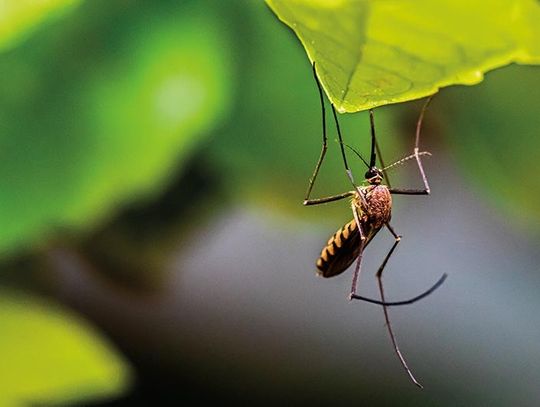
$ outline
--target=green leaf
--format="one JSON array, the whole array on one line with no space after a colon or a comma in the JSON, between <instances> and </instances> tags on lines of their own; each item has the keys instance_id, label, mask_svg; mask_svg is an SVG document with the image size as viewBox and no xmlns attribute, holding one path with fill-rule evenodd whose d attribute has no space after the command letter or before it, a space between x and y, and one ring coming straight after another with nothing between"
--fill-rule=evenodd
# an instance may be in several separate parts
<instances>
[{"instance_id":1,"label":"green leaf","mask_svg":"<svg viewBox=\"0 0 540 407\"><path fill-rule=\"evenodd\" d=\"M126 390L130 380L129 368L110 346L94 332L92 328L82 321L50 304L32 297L0 290L0 358L1 362L0 379L0 406L28 405L38 403L65 403L98 398L112 397Z\"/></svg>"},{"instance_id":2,"label":"green leaf","mask_svg":"<svg viewBox=\"0 0 540 407\"><path fill-rule=\"evenodd\" d=\"M110 215L122 204L157 193L167 181L171 172L180 170L182 163L227 112L230 100L231 64L228 39L219 15L199 4L173 2L156 7L138 5L127 9L120 2L88 2L62 26L45 32L0 58L0 226L0 255L38 243L60 228L88 228Z\"/></svg>"},{"instance_id":3,"label":"green leaf","mask_svg":"<svg viewBox=\"0 0 540 407\"><path fill-rule=\"evenodd\" d=\"M8 49L12 47L31 34L34 29L44 22L59 16L72 9L82 1L79 0L0 0L0 51Z\"/></svg>"},{"instance_id":4,"label":"green leaf","mask_svg":"<svg viewBox=\"0 0 540 407\"><path fill-rule=\"evenodd\" d=\"M452 0L266 0L269 5L280 19L292 28L304 46L310 61L315 61L320 79L330 99L341 112L353 112L391 103L403 102L432 94L442 87L455 84L471 85L481 82L484 72L514 62L525 64L540 64L540 3L536 0L486 0L482 1Z\"/></svg>"}]
</instances>

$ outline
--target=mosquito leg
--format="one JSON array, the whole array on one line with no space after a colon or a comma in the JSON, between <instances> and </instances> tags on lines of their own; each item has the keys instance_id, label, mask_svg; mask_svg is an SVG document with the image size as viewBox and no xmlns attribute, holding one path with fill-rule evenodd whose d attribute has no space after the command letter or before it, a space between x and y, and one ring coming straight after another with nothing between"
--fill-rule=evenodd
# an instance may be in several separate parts
<instances>
[{"instance_id":1,"label":"mosquito leg","mask_svg":"<svg viewBox=\"0 0 540 407\"><path fill-rule=\"evenodd\" d=\"M335 108L332 103L332 110L338 136L342 157L345 169L348 177L355 189L358 188L356 185L347 161L344 145L343 139L340 128L339 122Z\"/></svg>"},{"instance_id":2,"label":"mosquito leg","mask_svg":"<svg viewBox=\"0 0 540 407\"><path fill-rule=\"evenodd\" d=\"M398 235L388 223L387 222L386 226L395 239L394 243L390 250L387 254L377 272L377 279L381 276L384 269L389 259L395 250L398 244L400 243L402 236Z\"/></svg>"},{"instance_id":3,"label":"mosquito leg","mask_svg":"<svg viewBox=\"0 0 540 407\"><path fill-rule=\"evenodd\" d=\"M384 305L385 307L392 306L410 305L428 296L441 286L447 278L447 274L445 272L438 281L427 290L420 294L412 298L405 300L388 302L384 299L381 301L366 297L357 294L357 284L361 269L361 264L366 238L360 226L359 231L361 239L361 248L355 267L350 295L349 299L361 300L367 302L380 305ZM393 229L389 224L385 224L394 237L395 241L392 247L386 256L378 271L377 275L382 274L382 271L400 241L401 236L397 235ZM360 225L359 219L360 219L356 209L353 209L354 218L357 225Z\"/></svg>"},{"instance_id":4,"label":"mosquito leg","mask_svg":"<svg viewBox=\"0 0 540 407\"><path fill-rule=\"evenodd\" d=\"M417 122L416 131L414 152L413 154L416 160L421 177L424 185L424 189L400 189L390 188L390 192L394 194L415 195L430 195L430 188L422 163L420 157L419 145L421 128L423 119L428 106L432 98L430 96L425 103L422 109Z\"/></svg>"},{"instance_id":5,"label":"mosquito leg","mask_svg":"<svg viewBox=\"0 0 540 407\"><path fill-rule=\"evenodd\" d=\"M356 294L356 286L351 293L350 299L355 300L359 300L372 303L373 304L383 305L387 307L391 307L414 304L416 302L428 296L441 286L447 278L449 274L443 273L443 275L428 289L415 297L406 300L396 301L376 300ZM401 235L400 237L388 223L386 226L394 238L395 242L383 261L377 272L377 278L381 275L388 260L401 240Z\"/></svg>"},{"instance_id":6,"label":"mosquito leg","mask_svg":"<svg viewBox=\"0 0 540 407\"><path fill-rule=\"evenodd\" d=\"M306 205L306 202L310 201L310 198L311 192L313 188L314 183L319 171L327 150L327 144L326 135L324 135L323 138L323 143L320 155L317 163L313 173L309 181L309 183L304 202L304 205Z\"/></svg>"},{"instance_id":7,"label":"mosquito leg","mask_svg":"<svg viewBox=\"0 0 540 407\"><path fill-rule=\"evenodd\" d=\"M386 256L376 274L378 282L384 314L386 324L393 347L402 365L405 369L410 378L414 384L421 388L424 388L415 378L407 364L400 350L391 325L388 313L384 292L382 280L382 273L386 264L401 240L401 236L397 235L390 225L386 225L394 237L395 241L392 247ZM355 278L357 278L356 270L360 270L360 264L362 251L361 249L355 272ZM355 285L356 281L353 279L353 289L351 293L351 299L356 298L354 293L356 289ZM361 245L364 245L363 240L361 240Z\"/></svg>"},{"instance_id":8,"label":"mosquito leg","mask_svg":"<svg viewBox=\"0 0 540 407\"><path fill-rule=\"evenodd\" d=\"M323 92L321 85L317 77L315 63L313 63L313 74L319 93L322 117L322 145L321 152L313 173L310 179L303 205L308 206L321 204L340 200L351 196L355 193L351 191L336 195L327 197L310 199L310 197L315 181L326 154L327 148L327 136L326 117ZM334 109L334 115L338 129L338 134L340 135L340 139L342 142L341 134L339 130L336 114ZM342 152L346 169L349 168L342 147Z\"/></svg>"},{"instance_id":9,"label":"mosquito leg","mask_svg":"<svg viewBox=\"0 0 540 407\"><path fill-rule=\"evenodd\" d=\"M345 144L343 140L337 115L334 105L332 103L332 110L338 136L340 148L345 169L347 175L352 185L356 191L358 195L364 204L368 204L367 203L364 196L360 188L356 184L354 180L353 176L347 161L345 150Z\"/></svg>"},{"instance_id":10,"label":"mosquito leg","mask_svg":"<svg viewBox=\"0 0 540 407\"><path fill-rule=\"evenodd\" d=\"M350 295L350 299L360 300L371 303L386 306L384 307L395 306L410 305L428 296L441 286L447 278L447 274L445 273L440 277L438 281L427 290L420 294L412 298L405 300L387 302L384 298L382 301L376 300L356 294L357 290L357 283L360 274L362 257L366 238L360 227L359 232L361 236L361 243L364 247L361 248L355 267L355 271L353 277L353 281ZM389 230L395 238L395 242L383 261L377 273L377 278L381 279L382 272L392 254L401 240L401 236L397 235L388 223L387 226ZM359 218L357 212L353 211L354 216L357 223ZM382 279L380 283L382 287Z\"/></svg>"},{"instance_id":11,"label":"mosquito leg","mask_svg":"<svg viewBox=\"0 0 540 407\"><path fill-rule=\"evenodd\" d=\"M310 195L314 185L315 180L317 176L323 161L327 150L327 138L326 117L323 92L322 93L322 88L318 79L315 66L315 63L313 63L313 73L317 86L319 93L322 116L322 146L319 158L312 175L310 179L304 202L304 206L305 204L310 201Z\"/></svg>"},{"instance_id":12,"label":"mosquito leg","mask_svg":"<svg viewBox=\"0 0 540 407\"><path fill-rule=\"evenodd\" d=\"M414 384L423 389L423 387L415 378L407 364L400 350L395 336L390 321L387 306L383 304L383 310L387 329L395 352L408 375ZM393 229L389 224L385 224L390 232L391 232L395 239L394 243L378 270L376 274L381 298L382 302L385 302L385 297L382 279L382 274L387 263L401 239L401 236L397 235Z\"/></svg>"},{"instance_id":13,"label":"mosquito leg","mask_svg":"<svg viewBox=\"0 0 540 407\"><path fill-rule=\"evenodd\" d=\"M390 187L391 189L391 183L387 172L385 167L386 167L384 162L379 144L377 140L375 140L375 143L377 155L381 165L381 171L382 171L385 182L389 189Z\"/></svg>"},{"instance_id":14,"label":"mosquito leg","mask_svg":"<svg viewBox=\"0 0 540 407\"><path fill-rule=\"evenodd\" d=\"M392 306L398 306L409 305L414 303L428 296L440 287L444 282L448 276L445 272L434 285L432 285L429 289L418 295L412 298L406 300L396 301L385 301L375 300L370 298L355 294L351 299L361 300L366 302L375 304L379 305Z\"/></svg>"},{"instance_id":15,"label":"mosquito leg","mask_svg":"<svg viewBox=\"0 0 540 407\"><path fill-rule=\"evenodd\" d=\"M376 155L381 165L381 170L386 183L389 189L391 186L390 181L387 174L379 143L376 137L373 110L370 109L369 114L370 112L370 123L372 139L372 157L374 157L376 151ZM372 166L376 164L372 163ZM370 156L370 161L372 161L371 158Z\"/></svg>"},{"instance_id":16,"label":"mosquito leg","mask_svg":"<svg viewBox=\"0 0 540 407\"><path fill-rule=\"evenodd\" d=\"M360 249L357 261L356 260L355 266L349 299L351 300L356 297L357 285L360 274L362 258L363 256L363 252L365 245L366 237L363 233L359 215L357 209L353 207L353 214L360 236Z\"/></svg>"},{"instance_id":17,"label":"mosquito leg","mask_svg":"<svg viewBox=\"0 0 540 407\"><path fill-rule=\"evenodd\" d=\"M349 191L344 193L332 196L324 197L323 198L309 199L304 200L303 205L308 206L321 204L335 201L343 199L351 196L355 194L355 192L353 191Z\"/></svg>"},{"instance_id":18,"label":"mosquito leg","mask_svg":"<svg viewBox=\"0 0 540 407\"><path fill-rule=\"evenodd\" d=\"M420 158L419 149L415 146L414 152L414 156L416 160L418 167L420 173L424 184L424 189L407 189L393 188L389 188L390 194L413 195L430 195L430 187Z\"/></svg>"}]
</instances>

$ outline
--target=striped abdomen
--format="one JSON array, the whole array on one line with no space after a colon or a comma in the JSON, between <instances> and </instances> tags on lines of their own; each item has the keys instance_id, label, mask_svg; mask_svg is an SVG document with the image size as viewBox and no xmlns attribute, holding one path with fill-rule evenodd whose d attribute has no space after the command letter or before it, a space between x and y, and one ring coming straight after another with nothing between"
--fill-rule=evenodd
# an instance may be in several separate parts
<instances>
[{"instance_id":1,"label":"striped abdomen","mask_svg":"<svg viewBox=\"0 0 540 407\"><path fill-rule=\"evenodd\" d=\"M360 235L358 231L356 221L353 219L337 231L328 241L316 263L320 275L324 277L331 277L341 273L347 269L354 261L358 257L360 250Z\"/></svg>"},{"instance_id":2,"label":"striped abdomen","mask_svg":"<svg viewBox=\"0 0 540 407\"><path fill-rule=\"evenodd\" d=\"M360 235L357 226L356 221L353 219L337 231L328 241L316 263L321 275L325 277L331 277L339 274L346 270L354 261L358 256L360 252ZM372 239L383 226L390 221L392 203L390 193L386 185L371 185L366 187L362 187L362 191L365 201L365 205L358 194L352 199L353 208L356 208L361 224L363 234L366 238L364 245L364 249Z\"/></svg>"}]
</instances>

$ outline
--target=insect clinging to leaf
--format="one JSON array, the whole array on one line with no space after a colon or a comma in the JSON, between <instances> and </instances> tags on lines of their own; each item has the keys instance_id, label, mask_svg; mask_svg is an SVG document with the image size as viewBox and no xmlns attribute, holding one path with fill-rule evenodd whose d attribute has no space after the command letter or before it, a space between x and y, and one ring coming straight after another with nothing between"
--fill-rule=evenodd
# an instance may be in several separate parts
<instances>
[{"instance_id":1,"label":"insect clinging to leaf","mask_svg":"<svg viewBox=\"0 0 540 407\"><path fill-rule=\"evenodd\" d=\"M382 305L387 327L395 352L410 378L417 386L422 387L410 370L400 350L390 323L387 307L411 304L429 295L443 283L447 276L445 273L431 288L416 297L400 301L386 301L382 278L384 268L401 240L401 236L397 234L391 225L392 194L411 195L430 195L430 187L423 166L421 157L431 155L426 151L420 151L420 134L423 118L431 98L428 98L423 106L417 121L413 153L385 167L376 137L373 110L369 111L371 134L371 149L368 163L355 149L344 143L335 108L332 104L332 111L336 127L342 157L346 174L352 185L352 190L336 195L320 198L309 198L327 150L326 116L322 86L318 79L314 62L313 71L319 92L322 114L323 137L321 153L309 183L305 199L303 204L307 206L327 203L347 198L351 198L352 219L331 236L316 262L318 273L326 278L335 276L346 271L356 260L349 299L360 300ZM381 300L378 300L362 296L357 293L357 286L360 275L364 250L379 231L385 227L394 238L394 243L386 255L376 273ZM404 189L391 187L387 172L390 168L414 159L417 164L423 183L423 189ZM349 148L367 167L362 185L356 184L348 163L345 147ZM377 158L382 166L377 168Z\"/></svg>"}]
</instances>

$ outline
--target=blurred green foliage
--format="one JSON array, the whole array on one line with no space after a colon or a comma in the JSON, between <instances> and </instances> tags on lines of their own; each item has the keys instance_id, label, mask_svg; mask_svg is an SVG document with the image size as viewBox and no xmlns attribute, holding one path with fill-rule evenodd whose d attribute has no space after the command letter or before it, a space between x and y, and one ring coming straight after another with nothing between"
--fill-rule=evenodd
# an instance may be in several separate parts
<instances>
[{"instance_id":1,"label":"blurred green foliage","mask_svg":"<svg viewBox=\"0 0 540 407\"><path fill-rule=\"evenodd\" d=\"M21 41L28 37L42 24L54 19L62 16L81 2L81 0L4 0L0 2L0 52L15 46Z\"/></svg>"},{"instance_id":2,"label":"blurred green foliage","mask_svg":"<svg viewBox=\"0 0 540 407\"><path fill-rule=\"evenodd\" d=\"M510 0L484 1L450 0L434 2L429 0L384 1L370 0L312 1L299 0L266 0L281 20L293 29L301 41L311 61L316 61L321 81L330 99L341 112L354 112L391 103L402 102L427 96L446 86L456 84L477 84L482 80L484 72L511 62L528 63L540 63L540 4L535 0Z\"/></svg>"},{"instance_id":3,"label":"blurred green foliage","mask_svg":"<svg viewBox=\"0 0 540 407\"><path fill-rule=\"evenodd\" d=\"M124 362L112 349L109 344L99 337L86 323L56 306L30 296L2 290L0 294L0 324L2 332L0 336L0 357L1 361L0 386L0 405L5 406L27 405L35 403L62 403L73 402L90 397L94 399L109 397L125 390L130 378L129 372Z\"/></svg>"},{"instance_id":4,"label":"blurred green foliage","mask_svg":"<svg viewBox=\"0 0 540 407\"><path fill-rule=\"evenodd\" d=\"M52 233L67 228L90 228L108 216L123 203L158 192L200 142L227 112L231 93L229 39L223 33L224 20L201 4L162 3L158 5L102 1L85 2L67 19L45 19L45 2L1 2L2 10L13 11L3 38L12 46L0 55L0 225L0 257L45 244ZM128 367L84 326L56 311L51 314L45 307L3 295L1 320L3 328L0 356L10 376L3 378L0 400L12 405L23 400L64 402L115 394L125 388ZM19 32L8 31L14 21L21 21ZM57 11L50 2L49 13Z\"/></svg>"},{"instance_id":5,"label":"blurred green foliage","mask_svg":"<svg viewBox=\"0 0 540 407\"><path fill-rule=\"evenodd\" d=\"M227 110L230 96L230 42L219 29L225 22L203 5L193 3L176 12L181 6L138 6L128 2L93 1L85 3L68 21L42 30L0 59L0 124L0 188L2 195L0 202L0 253L6 253L24 244L32 244L56 228L91 225L109 214L112 209L128 199L158 190L200 140Z\"/></svg>"}]
</instances>

